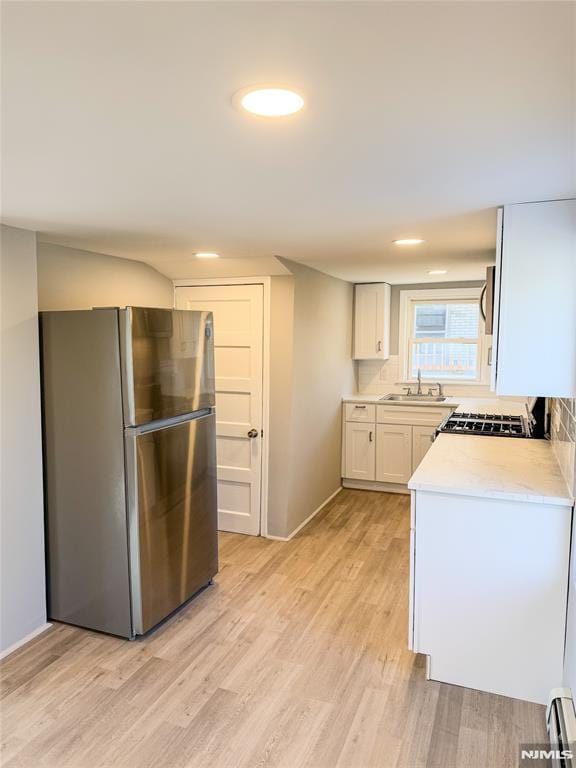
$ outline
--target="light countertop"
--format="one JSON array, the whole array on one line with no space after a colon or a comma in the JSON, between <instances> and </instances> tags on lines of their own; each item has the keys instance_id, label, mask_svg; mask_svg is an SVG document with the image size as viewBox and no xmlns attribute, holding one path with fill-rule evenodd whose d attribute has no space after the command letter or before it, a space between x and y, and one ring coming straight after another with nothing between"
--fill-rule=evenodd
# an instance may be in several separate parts
<instances>
[{"instance_id":1,"label":"light countertop","mask_svg":"<svg viewBox=\"0 0 576 768\"><path fill-rule=\"evenodd\" d=\"M440 434L431 447L408 483L409 489L471 496L571 506L574 501L562 476L551 442L543 440L479 436Z\"/></svg>"},{"instance_id":2,"label":"light countertop","mask_svg":"<svg viewBox=\"0 0 576 768\"><path fill-rule=\"evenodd\" d=\"M414 402L382 400L383 395L363 395L359 394L342 398L344 403L360 403L389 405L403 407L421 406L439 408L448 408L462 412L485 413L515 415L521 415L526 416L527 412L525 401L515 400L507 400L495 397L477 398L461 396L448 396L443 402L427 401L412 401Z\"/></svg>"}]
</instances>

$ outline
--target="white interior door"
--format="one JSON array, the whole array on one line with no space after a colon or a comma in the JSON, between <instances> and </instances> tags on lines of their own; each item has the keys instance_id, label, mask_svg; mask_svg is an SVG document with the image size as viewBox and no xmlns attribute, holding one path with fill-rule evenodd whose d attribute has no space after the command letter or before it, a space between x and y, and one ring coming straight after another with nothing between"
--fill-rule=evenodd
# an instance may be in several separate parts
<instances>
[{"instance_id":1,"label":"white interior door","mask_svg":"<svg viewBox=\"0 0 576 768\"><path fill-rule=\"evenodd\" d=\"M260 532L261 482L263 338L263 285L228 285L220 286L176 287L176 306L183 309L212 311L214 315L214 346L215 354L219 529L258 536Z\"/></svg>"}]
</instances>

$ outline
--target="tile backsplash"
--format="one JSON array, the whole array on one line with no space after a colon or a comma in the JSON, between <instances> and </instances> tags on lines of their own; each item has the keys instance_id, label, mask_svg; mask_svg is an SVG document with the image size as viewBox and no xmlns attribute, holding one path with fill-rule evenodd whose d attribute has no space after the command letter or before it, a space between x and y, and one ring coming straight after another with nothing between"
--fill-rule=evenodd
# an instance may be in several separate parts
<instances>
[{"instance_id":1,"label":"tile backsplash","mask_svg":"<svg viewBox=\"0 0 576 768\"><path fill-rule=\"evenodd\" d=\"M576 399L562 399L554 398L549 400L551 439L564 477L573 495L576 495Z\"/></svg>"},{"instance_id":2,"label":"tile backsplash","mask_svg":"<svg viewBox=\"0 0 576 768\"><path fill-rule=\"evenodd\" d=\"M357 361L357 380L359 394L368 394L383 395L392 392L402 392L403 383L399 381L400 377L399 355L390 355L387 361L375 360L365 360ZM445 394L450 395L460 395L468 397L481 397L490 396L490 390L488 385L470 384L461 385L450 383L444 386ZM423 387L426 392L431 382L423 382Z\"/></svg>"}]
</instances>

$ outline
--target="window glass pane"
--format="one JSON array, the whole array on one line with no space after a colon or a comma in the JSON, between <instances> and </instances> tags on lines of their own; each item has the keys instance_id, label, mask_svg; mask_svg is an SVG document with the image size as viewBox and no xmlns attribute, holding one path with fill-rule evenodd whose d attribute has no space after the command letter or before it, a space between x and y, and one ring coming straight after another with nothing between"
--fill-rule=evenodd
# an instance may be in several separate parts
<instances>
[{"instance_id":1,"label":"window glass pane","mask_svg":"<svg viewBox=\"0 0 576 768\"><path fill-rule=\"evenodd\" d=\"M478 351L478 345L469 343L431 342L429 343L412 343L412 350L411 378L416 378L418 369L421 370L422 378L437 380L448 379L477 379Z\"/></svg>"},{"instance_id":2,"label":"window glass pane","mask_svg":"<svg viewBox=\"0 0 576 768\"><path fill-rule=\"evenodd\" d=\"M414 332L415 338L430 337L446 338L446 331L447 309L446 304L431 304L425 303L415 305Z\"/></svg>"},{"instance_id":3,"label":"window glass pane","mask_svg":"<svg viewBox=\"0 0 576 768\"><path fill-rule=\"evenodd\" d=\"M416 303L414 309L414 338L477 338L479 331L479 308L477 302L459 303L447 303L442 304L432 303Z\"/></svg>"}]
</instances>

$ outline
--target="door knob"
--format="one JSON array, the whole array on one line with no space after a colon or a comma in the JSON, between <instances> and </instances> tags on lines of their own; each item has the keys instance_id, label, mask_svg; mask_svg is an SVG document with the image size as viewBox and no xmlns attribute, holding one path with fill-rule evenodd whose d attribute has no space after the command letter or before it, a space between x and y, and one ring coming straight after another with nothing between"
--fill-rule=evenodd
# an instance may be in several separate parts
<instances>
[{"instance_id":1,"label":"door knob","mask_svg":"<svg viewBox=\"0 0 576 768\"><path fill-rule=\"evenodd\" d=\"M247 434L248 437L252 439L256 438L258 435L258 430L254 429L251 429Z\"/></svg>"}]
</instances>

